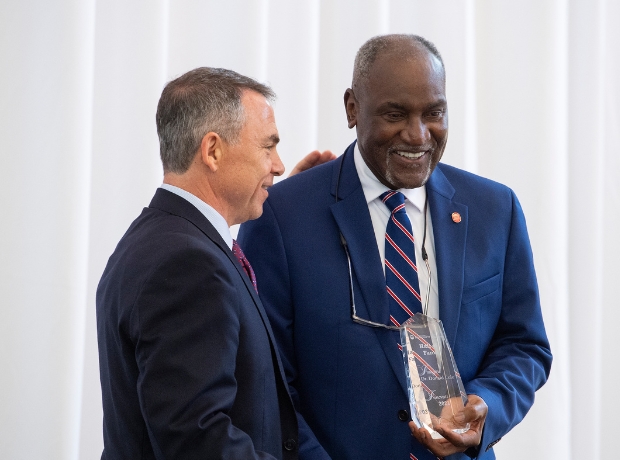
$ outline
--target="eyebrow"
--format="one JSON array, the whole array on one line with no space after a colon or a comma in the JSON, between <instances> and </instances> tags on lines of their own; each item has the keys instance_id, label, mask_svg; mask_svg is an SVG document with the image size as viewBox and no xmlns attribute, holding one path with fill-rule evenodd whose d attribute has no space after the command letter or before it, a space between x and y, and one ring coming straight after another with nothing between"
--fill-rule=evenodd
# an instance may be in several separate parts
<instances>
[{"instance_id":1,"label":"eyebrow","mask_svg":"<svg viewBox=\"0 0 620 460\"><path fill-rule=\"evenodd\" d=\"M380 109L394 109L403 111L407 111L409 109L404 105L397 102L388 101L380 106ZM433 109L433 108L447 106L447 99L442 98L425 107L425 110Z\"/></svg>"},{"instance_id":2,"label":"eyebrow","mask_svg":"<svg viewBox=\"0 0 620 460\"><path fill-rule=\"evenodd\" d=\"M270 144L277 145L280 141L280 139L278 135L277 134L273 134L267 138L265 142Z\"/></svg>"},{"instance_id":3,"label":"eyebrow","mask_svg":"<svg viewBox=\"0 0 620 460\"><path fill-rule=\"evenodd\" d=\"M404 111L408 109L403 105L399 103L389 101L383 104L382 103L382 108L388 108L400 110Z\"/></svg>"},{"instance_id":4,"label":"eyebrow","mask_svg":"<svg viewBox=\"0 0 620 460\"><path fill-rule=\"evenodd\" d=\"M440 99L434 103L428 105L427 109L430 109L442 106L446 106L447 104L447 100L444 98L442 98Z\"/></svg>"}]
</instances>

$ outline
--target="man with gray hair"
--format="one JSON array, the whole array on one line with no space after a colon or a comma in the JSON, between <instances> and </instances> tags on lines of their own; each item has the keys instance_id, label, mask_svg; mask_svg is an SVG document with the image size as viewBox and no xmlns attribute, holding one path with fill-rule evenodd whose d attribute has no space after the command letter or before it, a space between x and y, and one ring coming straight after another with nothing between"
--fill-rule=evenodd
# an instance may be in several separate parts
<instances>
[{"instance_id":1,"label":"man with gray hair","mask_svg":"<svg viewBox=\"0 0 620 460\"><path fill-rule=\"evenodd\" d=\"M523 213L514 193L506 186L441 163L448 136L448 106L445 91L445 68L436 47L419 35L389 35L371 38L358 50L351 88L346 89L343 99L349 128L356 128L357 138L339 159L280 183L271 190L261 218L241 226L239 240L255 268L261 296L278 341L291 392L299 414L300 460L422 460L479 458L493 460L493 445L523 418L533 403L535 391L546 381L552 361L541 312L532 254ZM441 319L466 391L466 407L454 416L460 431L451 431L451 417L438 417L435 434L415 425L410 410L406 372L397 328L417 312ZM435 355L430 343L420 343L419 356ZM422 369L433 379L441 379L430 361ZM433 397L431 388L420 389L427 400Z\"/></svg>"},{"instance_id":2,"label":"man with gray hair","mask_svg":"<svg viewBox=\"0 0 620 460\"><path fill-rule=\"evenodd\" d=\"M165 179L150 204L127 230L109 260L97 289L97 322L104 418L104 450L101 459L297 459L297 421L270 326L257 293L257 285L251 266L230 234L229 226L259 217L270 186L285 169L277 153L278 133L270 101L275 97L271 89L249 78L225 69L197 68L168 83L160 97L156 119Z\"/></svg>"}]
</instances>

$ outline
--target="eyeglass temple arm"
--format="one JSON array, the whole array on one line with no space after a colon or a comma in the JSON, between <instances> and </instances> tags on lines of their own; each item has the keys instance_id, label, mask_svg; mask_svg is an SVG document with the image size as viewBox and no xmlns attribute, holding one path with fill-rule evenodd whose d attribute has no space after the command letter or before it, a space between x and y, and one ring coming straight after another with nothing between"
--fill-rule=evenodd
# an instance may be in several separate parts
<instances>
[{"instance_id":1,"label":"eyeglass temple arm","mask_svg":"<svg viewBox=\"0 0 620 460\"><path fill-rule=\"evenodd\" d=\"M425 264L427 268L428 274L428 279L425 305L423 305L423 314L426 315L428 314L428 305L430 297L430 291L432 279L432 275L428 259L428 255L425 248L424 243L421 249L422 249L422 257Z\"/></svg>"},{"instance_id":2,"label":"eyeglass temple arm","mask_svg":"<svg viewBox=\"0 0 620 460\"><path fill-rule=\"evenodd\" d=\"M353 285L351 265L350 256L347 243L341 231L339 235L341 243L345 251L347 258L348 268L349 272L350 294L350 300L354 316L355 314L355 306L353 289Z\"/></svg>"}]
</instances>

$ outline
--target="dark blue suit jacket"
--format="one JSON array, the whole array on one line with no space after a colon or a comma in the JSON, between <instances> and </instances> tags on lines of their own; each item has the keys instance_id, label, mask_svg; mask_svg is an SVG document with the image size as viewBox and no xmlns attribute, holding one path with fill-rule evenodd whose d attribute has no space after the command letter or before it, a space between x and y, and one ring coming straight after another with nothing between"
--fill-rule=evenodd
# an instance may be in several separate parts
<instances>
[{"instance_id":1,"label":"dark blue suit jacket","mask_svg":"<svg viewBox=\"0 0 620 460\"><path fill-rule=\"evenodd\" d=\"M351 254L355 298L358 315L388 325L389 309L384 276L368 209L353 159L353 145L341 158L283 181L272 188L261 218L242 225L239 240L257 275L259 290L280 347L293 398L300 413L300 459L364 459L408 459L411 452L419 459L436 459L411 436L403 411L408 409L404 361L389 331L358 325L351 320L347 260L338 234L345 236ZM552 360L542 318L532 255L522 210L513 192L505 186L440 163L426 184L434 234L438 279L440 315L467 392L483 397L489 408L478 458L494 459L491 445L518 423L533 404L535 391L546 381ZM460 223L453 222L451 216L456 211L463 217ZM466 458L463 453L450 458Z\"/></svg>"},{"instance_id":2,"label":"dark blue suit jacket","mask_svg":"<svg viewBox=\"0 0 620 460\"><path fill-rule=\"evenodd\" d=\"M213 226L191 203L169 191L158 189L151 203L132 224L110 258L97 290L97 320L104 419L104 451L101 459L296 459L297 428L296 414L287 390L284 376L269 324L260 301L243 269Z\"/></svg>"}]
</instances>

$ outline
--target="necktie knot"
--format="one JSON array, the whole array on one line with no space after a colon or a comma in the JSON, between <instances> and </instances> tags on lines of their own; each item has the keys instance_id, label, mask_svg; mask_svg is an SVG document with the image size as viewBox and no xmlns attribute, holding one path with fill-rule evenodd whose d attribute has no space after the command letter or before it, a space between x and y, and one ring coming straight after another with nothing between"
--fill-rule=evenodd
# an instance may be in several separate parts
<instances>
[{"instance_id":1,"label":"necktie knot","mask_svg":"<svg viewBox=\"0 0 620 460\"><path fill-rule=\"evenodd\" d=\"M388 208L392 214L401 212L406 214L405 207L405 196L401 192L390 190L384 192L380 197L382 201Z\"/></svg>"}]
</instances>

